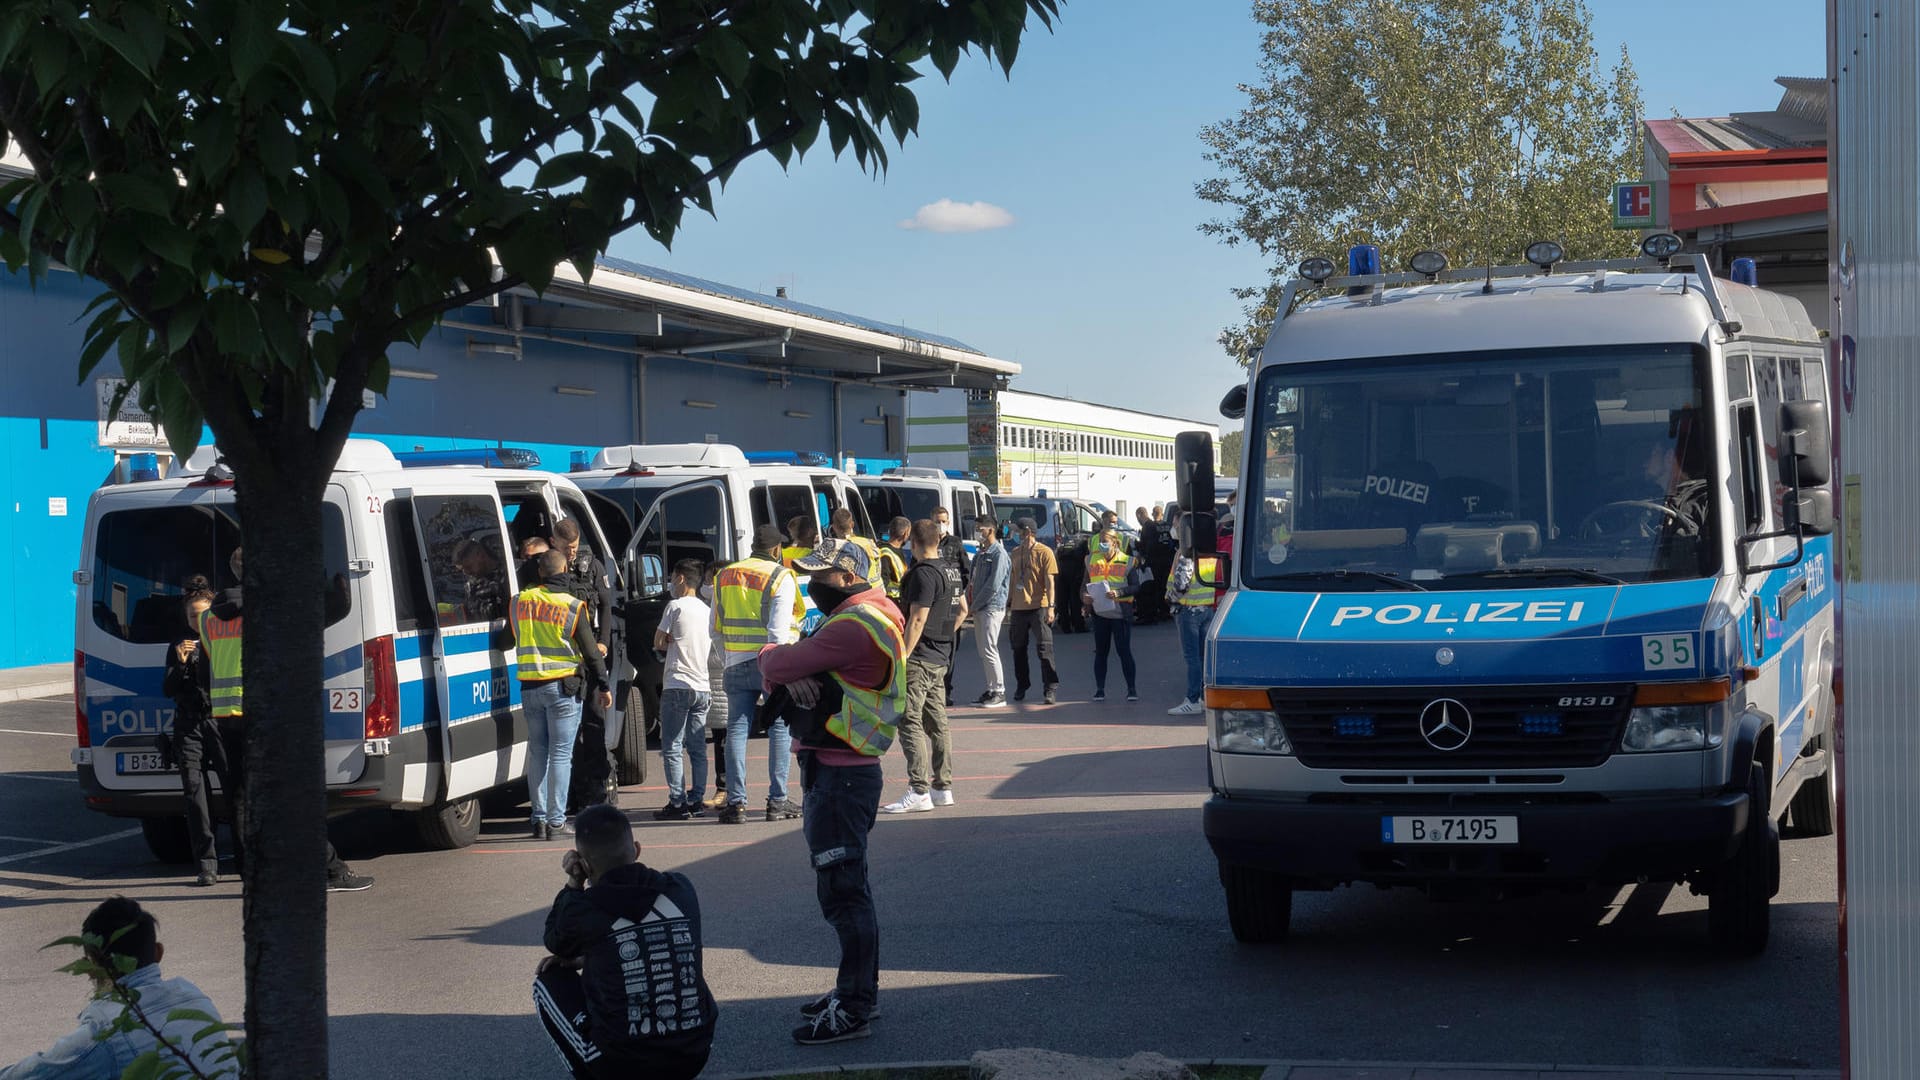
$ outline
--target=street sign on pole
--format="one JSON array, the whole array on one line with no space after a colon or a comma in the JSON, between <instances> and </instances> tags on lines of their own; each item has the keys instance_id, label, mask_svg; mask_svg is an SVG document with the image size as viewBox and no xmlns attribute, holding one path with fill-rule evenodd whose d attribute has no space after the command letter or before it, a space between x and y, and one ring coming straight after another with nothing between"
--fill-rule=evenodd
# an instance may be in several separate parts
<instances>
[{"instance_id":1,"label":"street sign on pole","mask_svg":"<svg viewBox=\"0 0 1920 1080\"><path fill-rule=\"evenodd\" d=\"M113 408L113 399L126 384L123 378L109 377L96 380L97 419L98 423L97 443L102 449L151 449L163 446L164 436L154 418L140 408L136 395L128 394L116 412Z\"/></svg>"},{"instance_id":2,"label":"street sign on pole","mask_svg":"<svg viewBox=\"0 0 1920 1080\"><path fill-rule=\"evenodd\" d=\"M1615 183L1612 193L1612 226L1616 229L1632 229L1653 228L1657 225L1655 187L1652 182L1638 181Z\"/></svg>"}]
</instances>

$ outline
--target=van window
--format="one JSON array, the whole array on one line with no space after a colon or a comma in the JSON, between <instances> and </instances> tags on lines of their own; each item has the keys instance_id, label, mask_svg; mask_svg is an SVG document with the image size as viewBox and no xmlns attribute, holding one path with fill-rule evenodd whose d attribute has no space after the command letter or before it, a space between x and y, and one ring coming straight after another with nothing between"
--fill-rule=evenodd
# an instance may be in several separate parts
<instances>
[{"instance_id":1,"label":"van window","mask_svg":"<svg viewBox=\"0 0 1920 1080\"><path fill-rule=\"evenodd\" d=\"M681 560L693 559L709 566L726 557L726 520L719 487L704 485L664 498L659 504L646 533L639 542L638 555L658 555L663 567L670 568Z\"/></svg>"},{"instance_id":2,"label":"van window","mask_svg":"<svg viewBox=\"0 0 1920 1080\"><path fill-rule=\"evenodd\" d=\"M118 639L138 644L171 643L190 633L182 598L186 578L204 574L216 592L237 584L229 568L230 557L241 541L233 504L152 507L114 511L101 517L95 542L92 607L95 625ZM344 515L336 505L322 506L322 537L326 623L332 626L350 613L352 597L347 571L347 548Z\"/></svg>"},{"instance_id":3,"label":"van window","mask_svg":"<svg viewBox=\"0 0 1920 1080\"><path fill-rule=\"evenodd\" d=\"M424 533L430 586L438 624L444 626L487 622L506 616L509 588L506 564L508 552L499 511L491 497L472 495L419 495L414 498L416 517Z\"/></svg>"},{"instance_id":4,"label":"van window","mask_svg":"<svg viewBox=\"0 0 1920 1080\"><path fill-rule=\"evenodd\" d=\"M388 557L387 562L393 581L396 629L403 632L421 630L423 614L434 609L424 576L411 498L387 500L382 517L386 527ZM430 628L435 620L427 619L425 625Z\"/></svg>"},{"instance_id":5,"label":"van window","mask_svg":"<svg viewBox=\"0 0 1920 1080\"><path fill-rule=\"evenodd\" d=\"M1779 455L1781 448L1779 423L1781 402L1798 396L1798 366L1793 367L1794 382L1791 395L1787 394L1776 357L1754 356L1753 363L1764 451L1765 483L1773 509L1772 521L1783 521L1785 488L1781 481L1779 466Z\"/></svg>"},{"instance_id":6,"label":"van window","mask_svg":"<svg viewBox=\"0 0 1920 1080\"><path fill-rule=\"evenodd\" d=\"M771 506L771 522L778 527L791 543L794 538L790 523L794 517L807 518L817 512L812 491L807 487L790 484L773 484L766 488L766 498Z\"/></svg>"},{"instance_id":7,"label":"van window","mask_svg":"<svg viewBox=\"0 0 1920 1080\"><path fill-rule=\"evenodd\" d=\"M634 526L628 519L617 503L598 493L588 492L587 497L588 504L609 545L608 561L610 566L619 561L631 540Z\"/></svg>"}]
</instances>

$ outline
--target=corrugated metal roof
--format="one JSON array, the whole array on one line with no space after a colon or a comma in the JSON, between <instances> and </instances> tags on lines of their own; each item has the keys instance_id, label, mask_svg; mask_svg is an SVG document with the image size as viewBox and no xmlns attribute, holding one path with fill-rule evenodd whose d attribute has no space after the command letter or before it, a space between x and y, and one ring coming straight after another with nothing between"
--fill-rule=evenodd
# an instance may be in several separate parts
<instances>
[{"instance_id":1,"label":"corrugated metal roof","mask_svg":"<svg viewBox=\"0 0 1920 1080\"><path fill-rule=\"evenodd\" d=\"M915 329L901 324L889 323L778 297L774 297L747 289L613 257L606 257L596 261L596 266L623 274L757 305L771 309L825 320L880 333L888 334L984 356L982 351L953 338Z\"/></svg>"}]
</instances>

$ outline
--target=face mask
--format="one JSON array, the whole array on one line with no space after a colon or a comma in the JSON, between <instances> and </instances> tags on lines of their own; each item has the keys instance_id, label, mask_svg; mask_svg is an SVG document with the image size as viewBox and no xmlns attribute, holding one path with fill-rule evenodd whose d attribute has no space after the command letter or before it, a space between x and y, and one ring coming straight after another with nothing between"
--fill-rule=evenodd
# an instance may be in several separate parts
<instances>
[{"instance_id":1,"label":"face mask","mask_svg":"<svg viewBox=\"0 0 1920 1080\"><path fill-rule=\"evenodd\" d=\"M856 592L854 590L844 589L816 580L808 582L807 593L819 611L829 613L834 611Z\"/></svg>"}]
</instances>

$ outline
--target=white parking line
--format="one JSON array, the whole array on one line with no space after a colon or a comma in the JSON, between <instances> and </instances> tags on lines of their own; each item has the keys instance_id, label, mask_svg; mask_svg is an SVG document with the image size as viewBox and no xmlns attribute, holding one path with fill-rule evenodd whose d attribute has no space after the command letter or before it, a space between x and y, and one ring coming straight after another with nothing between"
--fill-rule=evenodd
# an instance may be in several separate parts
<instances>
[{"instance_id":1,"label":"white parking line","mask_svg":"<svg viewBox=\"0 0 1920 1080\"><path fill-rule=\"evenodd\" d=\"M0 842L9 842L39 844L55 844L61 842L48 838L40 838L0 835Z\"/></svg>"},{"instance_id":2,"label":"white parking line","mask_svg":"<svg viewBox=\"0 0 1920 1080\"><path fill-rule=\"evenodd\" d=\"M69 739L73 738L73 732L49 732L19 729L0 728L0 734L33 735Z\"/></svg>"},{"instance_id":3,"label":"white parking line","mask_svg":"<svg viewBox=\"0 0 1920 1080\"><path fill-rule=\"evenodd\" d=\"M0 858L0 865L5 865L115 841L138 835L143 831L137 827L85 840L50 846L23 853Z\"/></svg>"},{"instance_id":4,"label":"white parking line","mask_svg":"<svg viewBox=\"0 0 1920 1080\"><path fill-rule=\"evenodd\" d=\"M47 782L77 783L77 778L72 776L50 776L33 774L5 773L0 775L0 780L33 780Z\"/></svg>"}]
</instances>

